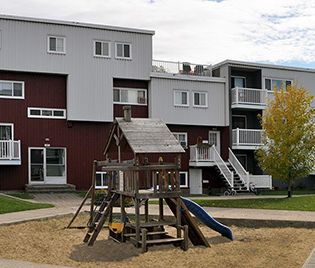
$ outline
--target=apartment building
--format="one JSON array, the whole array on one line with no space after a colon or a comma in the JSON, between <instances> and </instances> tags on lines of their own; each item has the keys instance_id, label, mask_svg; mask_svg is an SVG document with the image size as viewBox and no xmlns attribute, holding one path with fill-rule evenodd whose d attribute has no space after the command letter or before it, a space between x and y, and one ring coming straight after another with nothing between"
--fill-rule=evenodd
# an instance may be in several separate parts
<instances>
[{"instance_id":1,"label":"apartment building","mask_svg":"<svg viewBox=\"0 0 315 268\"><path fill-rule=\"evenodd\" d=\"M261 173L254 158L254 151L261 143L261 131L257 116L266 106L265 100L273 86L283 80L287 82L300 81L310 89L314 73L310 70L228 61L212 66L178 62L152 61L152 41L153 31L82 23L8 16L0 16L0 190L24 189L26 185L74 185L78 189L87 189L91 184L92 161L104 159L103 150L115 117L123 117L123 105L132 106L132 116L138 118L158 118L164 121L184 148L180 176L182 191L198 194L228 188L247 191L251 182L262 188L271 188L271 177ZM97 188L106 188L107 174L101 171L97 171Z\"/></svg>"}]
</instances>

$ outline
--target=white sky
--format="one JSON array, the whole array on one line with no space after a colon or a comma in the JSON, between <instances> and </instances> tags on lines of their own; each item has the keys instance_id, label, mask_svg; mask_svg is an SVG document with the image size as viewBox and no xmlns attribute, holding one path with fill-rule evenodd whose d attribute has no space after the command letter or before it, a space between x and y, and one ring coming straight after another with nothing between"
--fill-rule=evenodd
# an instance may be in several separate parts
<instances>
[{"instance_id":1,"label":"white sky","mask_svg":"<svg viewBox=\"0 0 315 268\"><path fill-rule=\"evenodd\" d=\"M213 1L197 0L54 0L0 0L0 13L4 14L76 21L147 29L155 31L153 47L154 59L181 61L187 61L197 63L215 63L227 59L276 63L303 66L315 67L315 0L219 0Z\"/></svg>"}]
</instances>

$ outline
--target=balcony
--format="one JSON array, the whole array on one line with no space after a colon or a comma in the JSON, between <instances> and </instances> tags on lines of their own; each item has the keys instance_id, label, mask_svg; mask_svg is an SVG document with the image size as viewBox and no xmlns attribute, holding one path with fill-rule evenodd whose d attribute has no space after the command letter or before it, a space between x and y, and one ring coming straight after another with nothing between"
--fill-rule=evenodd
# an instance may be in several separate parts
<instances>
[{"instance_id":1,"label":"balcony","mask_svg":"<svg viewBox=\"0 0 315 268\"><path fill-rule=\"evenodd\" d=\"M212 75L211 65L193 64L194 63L184 62L163 61L157 60L153 60L152 63L152 72L159 73L167 73L172 74L187 75L200 76L211 77Z\"/></svg>"},{"instance_id":2,"label":"balcony","mask_svg":"<svg viewBox=\"0 0 315 268\"><path fill-rule=\"evenodd\" d=\"M232 130L232 149L236 149L253 150L257 149L258 147L262 145L262 142L263 130L259 129L241 129L237 128Z\"/></svg>"},{"instance_id":3,"label":"balcony","mask_svg":"<svg viewBox=\"0 0 315 268\"><path fill-rule=\"evenodd\" d=\"M21 144L20 140L16 141L10 140L0 140L0 165L21 165Z\"/></svg>"},{"instance_id":4,"label":"balcony","mask_svg":"<svg viewBox=\"0 0 315 268\"><path fill-rule=\"evenodd\" d=\"M273 91L271 91L263 89L245 88L240 87L236 87L231 89L231 107L234 108L258 109L265 109L269 99L273 97Z\"/></svg>"}]
</instances>

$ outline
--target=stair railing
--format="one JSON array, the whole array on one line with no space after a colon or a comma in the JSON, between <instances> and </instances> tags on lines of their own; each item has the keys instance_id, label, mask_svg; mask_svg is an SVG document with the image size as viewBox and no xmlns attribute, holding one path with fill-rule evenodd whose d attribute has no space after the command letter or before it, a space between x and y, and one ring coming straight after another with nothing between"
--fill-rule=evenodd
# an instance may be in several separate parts
<instances>
[{"instance_id":1,"label":"stair railing","mask_svg":"<svg viewBox=\"0 0 315 268\"><path fill-rule=\"evenodd\" d=\"M212 157L213 160L219 169L221 173L232 189L234 186L234 176L233 172L229 169L224 161L221 157L217 150L216 151L215 145L213 145L210 150Z\"/></svg>"},{"instance_id":2,"label":"stair railing","mask_svg":"<svg viewBox=\"0 0 315 268\"><path fill-rule=\"evenodd\" d=\"M249 190L249 172L245 170L241 163L239 161L230 148L229 149L229 158L228 160L229 162L232 166L240 178L242 182L246 185L247 190Z\"/></svg>"}]
</instances>

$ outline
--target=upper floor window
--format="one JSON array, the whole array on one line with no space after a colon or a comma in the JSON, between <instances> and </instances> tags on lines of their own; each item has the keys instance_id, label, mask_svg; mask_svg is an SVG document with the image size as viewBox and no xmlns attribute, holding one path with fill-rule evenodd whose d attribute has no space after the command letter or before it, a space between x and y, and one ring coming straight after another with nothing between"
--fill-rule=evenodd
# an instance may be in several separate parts
<instances>
[{"instance_id":1,"label":"upper floor window","mask_svg":"<svg viewBox=\"0 0 315 268\"><path fill-rule=\"evenodd\" d=\"M180 90L174 90L174 105L177 106L189 106L189 99L188 97L189 93L188 91Z\"/></svg>"},{"instance_id":2,"label":"upper floor window","mask_svg":"<svg viewBox=\"0 0 315 268\"><path fill-rule=\"evenodd\" d=\"M173 132L173 134L175 137L179 142L183 148L187 148L188 144L187 139L187 133L183 132Z\"/></svg>"},{"instance_id":3,"label":"upper floor window","mask_svg":"<svg viewBox=\"0 0 315 268\"><path fill-rule=\"evenodd\" d=\"M113 99L114 103L123 104L146 105L147 103L147 90L145 89L124 88L114 88L113 97Z\"/></svg>"},{"instance_id":4,"label":"upper floor window","mask_svg":"<svg viewBox=\"0 0 315 268\"><path fill-rule=\"evenodd\" d=\"M64 54L66 53L65 38L66 37L54 36L48 36L48 52L53 53Z\"/></svg>"},{"instance_id":5,"label":"upper floor window","mask_svg":"<svg viewBox=\"0 0 315 268\"><path fill-rule=\"evenodd\" d=\"M292 84L292 82L291 80L281 79L266 78L265 81L265 89L269 90L280 89L283 87L285 88L285 89Z\"/></svg>"},{"instance_id":6,"label":"upper floor window","mask_svg":"<svg viewBox=\"0 0 315 268\"><path fill-rule=\"evenodd\" d=\"M207 99L207 93L205 92L194 92L193 95L193 100L194 106L199 107L206 107L208 106Z\"/></svg>"},{"instance_id":7,"label":"upper floor window","mask_svg":"<svg viewBox=\"0 0 315 268\"><path fill-rule=\"evenodd\" d=\"M0 98L10 98L23 99L24 97L24 82L18 81L14 81L0 80Z\"/></svg>"},{"instance_id":8,"label":"upper floor window","mask_svg":"<svg viewBox=\"0 0 315 268\"><path fill-rule=\"evenodd\" d=\"M46 108L40 108L28 107L28 117L31 118L38 118L57 119L66 119L66 110L64 109Z\"/></svg>"},{"instance_id":9,"label":"upper floor window","mask_svg":"<svg viewBox=\"0 0 315 268\"><path fill-rule=\"evenodd\" d=\"M13 124L9 123L0 123L0 140L13 140Z\"/></svg>"},{"instance_id":10,"label":"upper floor window","mask_svg":"<svg viewBox=\"0 0 315 268\"><path fill-rule=\"evenodd\" d=\"M94 41L94 56L99 57L105 57L109 58L110 56L110 42L106 41L100 41L96 40L98 41Z\"/></svg>"},{"instance_id":11,"label":"upper floor window","mask_svg":"<svg viewBox=\"0 0 315 268\"><path fill-rule=\"evenodd\" d=\"M131 51L131 44L127 43L116 43L115 46L115 57L117 58L126 59L130 59L132 58Z\"/></svg>"}]
</instances>

